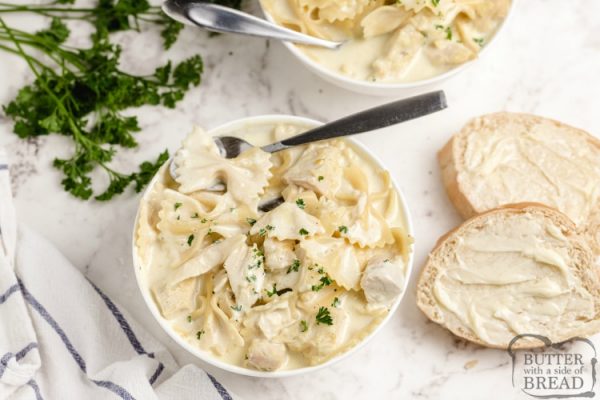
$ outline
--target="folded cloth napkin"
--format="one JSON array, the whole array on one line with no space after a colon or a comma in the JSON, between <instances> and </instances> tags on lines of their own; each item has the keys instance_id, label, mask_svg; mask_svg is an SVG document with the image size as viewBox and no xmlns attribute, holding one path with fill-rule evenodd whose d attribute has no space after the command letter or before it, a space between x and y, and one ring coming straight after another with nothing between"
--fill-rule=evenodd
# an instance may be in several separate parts
<instances>
[{"instance_id":1,"label":"folded cloth napkin","mask_svg":"<svg viewBox=\"0 0 600 400\"><path fill-rule=\"evenodd\" d=\"M216 379L195 366L190 365L180 368L164 347L147 333L120 307L84 276L48 242L33 232L17 224L11 195L8 170L5 157L0 153L0 399L178 399L229 400L232 396Z\"/></svg>"}]
</instances>

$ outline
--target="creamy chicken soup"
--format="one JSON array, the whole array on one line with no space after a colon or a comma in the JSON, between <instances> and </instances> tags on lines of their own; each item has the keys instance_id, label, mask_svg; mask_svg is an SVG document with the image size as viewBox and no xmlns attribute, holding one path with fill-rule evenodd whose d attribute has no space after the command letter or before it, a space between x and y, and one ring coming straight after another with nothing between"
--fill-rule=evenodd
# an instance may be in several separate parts
<instances>
[{"instance_id":1,"label":"creamy chicken soup","mask_svg":"<svg viewBox=\"0 0 600 400\"><path fill-rule=\"evenodd\" d=\"M162 315L177 334L190 344L225 362L238 366L267 371L298 368L322 363L356 345L380 323L403 290L410 243L398 196L387 173L348 140L331 140L293 148L274 154L268 154L257 148L245 152L235 159L222 159L210 135L196 128L175 156L177 176L174 181L165 166L142 200L137 228L136 247L142 278ZM294 135L305 129L301 126L262 124L226 134L241 135L259 145ZM259 205L281 195L285 202L268 212L259 212ZM209 190L220 182L226 187L219 192Z\"/></svg>"},{"instance_id":2,"label":"creamy chicken soup","mask_svg":"<svg viewBox=\"0 0 600 400\"><path fill-rule=\"evenodd\" d=\"M278 23L286 27L321 38L338 41L348 41L339 49L335 50L306 46L299 46L305 54L322 66L353 79L380 82L411 82L431 78L476 58L479 52L491 39L507 15L511 4L511 0L292 0L261 0L264 9Z\"/></svg>"}]
</instances>

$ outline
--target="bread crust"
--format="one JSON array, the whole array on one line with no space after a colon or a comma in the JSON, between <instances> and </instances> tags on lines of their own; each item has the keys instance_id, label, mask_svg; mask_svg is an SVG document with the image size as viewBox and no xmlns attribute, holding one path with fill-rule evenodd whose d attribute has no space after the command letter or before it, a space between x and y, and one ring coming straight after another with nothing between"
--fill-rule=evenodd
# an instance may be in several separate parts
<instances>
[{"instance_id":1,"label":"bread crust","mask_svg":"<svg viewBox=\"0 0 600 400\"><path fill-rule=\"evenodd\" d=\"M582 284L595 297L595 320L600 318L600 279L592 265L592 252L586 240L578 233L575 225L568 216L554 209L539 203L526 202L502 206L473 217L469 219L459 226L451 230L440 238L431 252L419 277L417 285L417 305L429 319L447 329L458 337L485 347L506 349L507 345L500 345L488 343L483 341L469 330L465 329L458 324L449 323L444 318L438 304L434 299L432 288L440 268L435 265L436 257L448 240L467 228L484 220L491 215L500 213L504 214L511 213L541 213L545 218L549 218L560 227L570 240L576 250L576 255L582 258L578 264L581 268L576 269L577 275L581 278ZM527 341L523 340L516 343L512 348L517 349L528 349L545 346L540 341ZM596 325L594 330L590 330L586 335L590 335L600 331L600 325Z\"/></svg>"}]
</instances>

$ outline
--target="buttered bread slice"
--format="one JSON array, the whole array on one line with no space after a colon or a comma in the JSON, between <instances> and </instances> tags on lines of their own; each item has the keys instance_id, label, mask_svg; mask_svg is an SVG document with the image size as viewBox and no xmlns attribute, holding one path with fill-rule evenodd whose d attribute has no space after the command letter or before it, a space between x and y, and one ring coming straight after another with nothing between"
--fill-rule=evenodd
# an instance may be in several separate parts
<instances>
[{"instance_id":1,"label":"buttered bread slice","mask_svg":"<svg viewBox=\"0 0 600 400\"><path fill-rule=\"evenodd\" d=\"M578 336L589 336L600 331L600 280L592 265L593 254L586 240L578 233L572 221L562 213L540 204L522 203L492 210L468 220L442 238L431 253L418 282L417 301L419 308L433 321L443 326L459 337L488 347L505 348L516 335L528 333L542 335L556 343ZM541 341L523 338L516 343L518 348L540 347Z\"/></svg>"},{"instance_id":2,"label":"buttered bread slice","mask_svg":"<svg viewBox=\"0 0 600 400\"><path fill-rule=\"evenodd\" d=\"M589 237L599 239L597 230L600 223L600 140L583 131L555 121L531 115L508 113L497 113L476 118L469 123L445 145L438 155L445 187L451 200L463 217L467 218L505 204L524 202L538 202L555 208L569 216L583 231L588 230ZM594 245L600 247L600 241Z\"/></svg>"}]
</instances>

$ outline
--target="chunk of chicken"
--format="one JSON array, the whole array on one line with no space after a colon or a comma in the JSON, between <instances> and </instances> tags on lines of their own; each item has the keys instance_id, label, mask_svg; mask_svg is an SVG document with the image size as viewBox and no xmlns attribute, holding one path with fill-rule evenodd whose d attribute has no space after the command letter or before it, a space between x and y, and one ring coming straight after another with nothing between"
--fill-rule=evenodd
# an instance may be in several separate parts
<instances>
[{"instance_id":1,"label":"chunk of chicken","mask_svg":"<svg viewBox=\"0 0 600 400\"><path fill-rule=\"evenodd\" d=\"M369 305L389 307L402 292L404 284L403 261L399 257L391 261L387 259L376 258L368 262L360 283Z\"/></svg>"},{"instance_id":2,"label":"chunk of chicken","mask_svg":"<svg viewBox=\"0 0 600 400\"><path fill-rule=\"evenodd\" d=\"M183 311L189 312L193 310L195 304L194 301L197 288L197 278L190 278L174 285L169 283L153 288L152 291L156 301L160 307L161 313L167 319L174 317L178 312Z\"/></svg>"},{"instance_id":3,"label":"chunk of chicken","mask_svg":"<svg viewBox=\"0 0 600 400\"><path fill-rule=\"evenodd\" d=\"M290 240L281 241L274 238L268 238L264 241L263 250L265 257L265 262L267 269L272 271L275 270L288 269L296 258L294 250L294 242Z\"/></svg>"},{"instance_id":4,"label":"chunk of chicken","mask_svg":"<svg viewBox=\"0 0 600 400\"><path fill-rule=\"evenodd\" d=\"M247 355L247 364L251 367L259 370L272 371L279 369L287 362L287 350L285 345L280 343L275 343L262 339L254 339L249 347Z\"/></svg>"}]
</instances>

